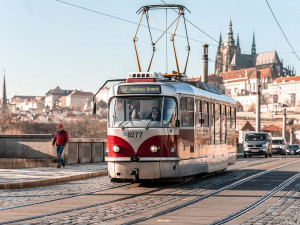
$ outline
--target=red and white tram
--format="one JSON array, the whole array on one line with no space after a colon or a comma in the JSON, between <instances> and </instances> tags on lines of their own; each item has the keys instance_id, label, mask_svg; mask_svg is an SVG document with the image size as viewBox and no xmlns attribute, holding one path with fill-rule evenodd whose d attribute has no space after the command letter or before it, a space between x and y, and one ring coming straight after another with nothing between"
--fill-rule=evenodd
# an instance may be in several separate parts
<instances>
[{"instance_id":1,"label":"red and white tram","mask_svg":"<svg viewBox=\"0 0 300 225\"><path fill-rule=\"evenodd\" d=\"M149 179L176 178L217 171L226 169L230 164L234 164L236 159L236 102L231 98L223 94L214 86L200 82L191 82L168 79L160 73L150 72L137 72L128 74L127 80L114 86L109 90L108 123L107 136L108 140L107 147L107 155L105 159L108 163L108 170L110 178L117 179Z\"/></svg>"}]
</instances>

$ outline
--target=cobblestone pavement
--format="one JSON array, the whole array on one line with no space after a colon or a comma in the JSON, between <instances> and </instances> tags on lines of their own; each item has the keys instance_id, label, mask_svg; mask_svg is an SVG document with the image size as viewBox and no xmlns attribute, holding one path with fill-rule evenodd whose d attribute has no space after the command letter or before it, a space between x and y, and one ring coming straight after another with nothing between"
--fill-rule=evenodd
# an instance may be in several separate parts
<instances>
[{"instance_id":1,"label":"cobblestone pavement","mask_svg":"<svg viewBox=\"0 0 300 225\"><path fill-rule=\"evenodd\" d=\"M18 189L0 190L0 208L4 208L19 205L35 202L48 200L63 197L81 193L93 191L105 187L109 187L114 185L107 176L103 177L100 177L87 179L57 184L55 185L38 187L36 188Z\"/></svg>"},{"instance_id":2,"label":"cobblestone pavement","mask_svg":"<svg viewBox=\"0 0 300 225\"><path fill-rule=\"evenodd\" d=\"M248 176L258 171L252 170L238 170L236 171L231 171L211 177L203 178L187 184L165 188L165 189L158 185L158 191L142 196L135 197L116 203L111 203L81 211L76 211L69 214L48 217L22 224L120 224L120 221L133 216L138 216L146 212L158 210L169 207L175 204L182 203L188 199L197 197L207 189L215 188L220 185L224 186L226 183L240 179L245 176ZM70 182L54 185L35 188L16 190L0 190L0 204L1 208L28 203L60 197L71 195L79 193L92 191L108 186L113 185L108 177L101 177L83 180ZM271 208L259 216L248 221L247 224L300 224L299 217L299 208L300 202L299 198L300 184L299 184L275 205Z\"/></svg>"},{"instance_id":3,"label":"cobblestone pavement","mask_svg":"<svg viewBox=\"0 0 300 225\"><path fill-rule=\"evenodd\" d=\"M92 208L87 211L83 211L70 215L65 215L61 217L54 217L37 222L29 223L32 224L83 224L81 223L90 224L112 224L119 224L126 218L133 216L137 216L152 210L159 210L166 207L166 208L179 202L182 203L188 199L197 197L202 194L202 192L220 185L224 185L224 184L248 175L258 171L234 171L202 179L201 179L191 183L184 184L179 186L166 188L147 195L137 197L124 201L120 201L116 204L109 204L105 205L100 208Z\"/></svg>"},{"instance_id":4,"label":"cobblestone pavement","mask_svg":"<svg viewBox=\"0 0 300 225\"><path fill-rule=\"evenodd\" d=\"M282 198L275 204L267 210L258 216L254 218L253 218L246 223L244 224L248 225L252 224L259 225L265 224L272 225L279 225L300 224L300 183L298 183Z\"/></svg>"}]
</instances>

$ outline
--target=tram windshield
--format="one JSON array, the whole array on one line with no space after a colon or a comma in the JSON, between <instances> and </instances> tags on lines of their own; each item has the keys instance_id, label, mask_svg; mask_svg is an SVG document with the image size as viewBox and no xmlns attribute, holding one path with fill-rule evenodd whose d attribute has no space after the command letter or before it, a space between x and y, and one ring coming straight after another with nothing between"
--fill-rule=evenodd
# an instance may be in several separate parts
<instances>
[{"instance_id":1,"label":"tram windshield","mask_svg":"<svg viewBox=\"0 0 300 225\"><path fill-rule=\"evenodd\" d=\"M110 101L109 108L109 127L119 127L123 128L130 127L146 128L153 127L175 127L176 116L177 110L177 105L175 99L168 97L115 97Z\"/></svg>"}]
</instances>

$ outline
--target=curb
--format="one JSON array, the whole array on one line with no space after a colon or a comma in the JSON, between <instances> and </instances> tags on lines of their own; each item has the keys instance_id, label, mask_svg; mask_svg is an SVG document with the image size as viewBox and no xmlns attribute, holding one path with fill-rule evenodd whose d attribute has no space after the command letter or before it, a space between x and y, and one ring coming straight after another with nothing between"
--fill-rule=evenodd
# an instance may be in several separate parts
<instances>
[{"instance_id":1,"label":"curb","mask_svg":"<svg viewBox=\"0 0 300 225\"><path fill-rule=\"evenodd\" d=\"M107 170L103 170L103 171L92 172L83 174L74 175L65 177L61 177L49 179L33 181L24 182L16 183L12 183L0 184L0 190L7 189L17 189L30 188L42 186L51 185L55 184L60 183L78 180L108 175L108 171Z\"/></svg>"}]
</instances>

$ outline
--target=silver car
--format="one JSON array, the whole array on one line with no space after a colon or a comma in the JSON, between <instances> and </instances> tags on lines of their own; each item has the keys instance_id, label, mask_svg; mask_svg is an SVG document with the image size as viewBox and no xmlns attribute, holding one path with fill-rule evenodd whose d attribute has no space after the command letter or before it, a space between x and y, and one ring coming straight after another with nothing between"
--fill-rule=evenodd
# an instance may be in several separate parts
<instances>
[{"instance_id":1,"label":"silver car","mask_svg":"<svg viewBox=\"0 0 300 225\"><path fill-rule=\"evenodd\" d=\"M268 133L264 132L257 132L259 133L254 132L252 133L247 133L245 136L245 140L243 145L244 149L244 158L247 158L247 156L251 157L253 155L263 155L267 158L268 157L272 157L272 142L270 137Z\"/></svg>"}]
</instances>

